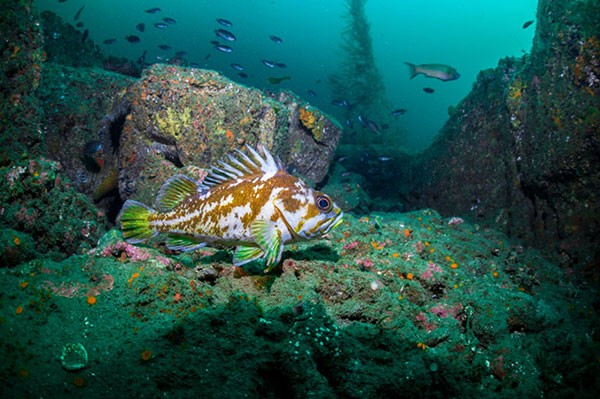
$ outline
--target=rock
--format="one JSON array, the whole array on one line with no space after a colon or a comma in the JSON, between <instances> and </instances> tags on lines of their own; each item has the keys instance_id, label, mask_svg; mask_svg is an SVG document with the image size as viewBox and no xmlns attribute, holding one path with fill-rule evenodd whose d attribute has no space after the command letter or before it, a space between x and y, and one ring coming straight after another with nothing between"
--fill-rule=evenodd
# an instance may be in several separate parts
<instances>
[{"instance_id":1,"label":"rock","mask_svg":"<svg viewBox=\"0 0 600 399\"><path fill-rule=\"evenodd\" d=\"M111 190L111 176L113 179L112 186L116 194L116 160L112 154L115 147L109 140L106 146L100 141L97 132L106 115L112 111L113 105L129 85L133 83L134 79L96 68L76 68L48 62L44 66L41 83L38 91L44 118L46 145L49 156L61 162L64 170L77 189L95 200L99 200ZM97 142L98 148L89 147L92 142ZM109 209L104 203L99 205ZM91 148L94 153L89 153Z\"/></svg>"},{"instance_id":2,"label":"rock","mask_svg":"<svg viewBox=\"0 0 600 399\"><path fill-rule=\"evenodd\" d=\"M31 14L33 0L3 0L0 22L0 32L2 32L2 51L0 55L0 95L2 99L0 103L0 123L4 139L0 141L0 164L4 165L16 160L20 160L29 155L35 156L43 153L43 134L40 128L40 121L41 113L35 92L40 81L42 65L45 55L42 46L43 42L40 25L37 17Z\"/></svg>"},{"instance_id":3,"label":"rock","mask_svg":"<svg viewBox=\"0 0 600 399\"><path fill-rule=\"evenodd\" d=\"M40 158L21 162L9 167L0 167L0 228L11 229L24 234L9 238L22 253L17 256L15 261L19 261L22 257L29 258L33 250L27 248L34 245L30 240L35 240L35 251L50 254L53 258L61 259L69 255L91 249L106 229L106 217L92 205L86 196L78 192L69 181L58 162ZM18 237L19 243L14 242Z\"/></svg>"},{"instance_id":4,"label":"rock","mask_svg":"<svg viewBox=\"0 0 600 399\"><path fill-rule=\"evenodd\" d=\"M597 99L600 94L600 63L597 16L600 12L598 1L571 1L557 2L541 0L538 9L538 26L531 54L520 59L506 59L501 61L496 69L481 71L472 91L455 110L436 141L419 159L411 171L413 185L409 201L412 208L433 207L445 215L459 214L478 222L499 228L513 237L546 250L566 267L577 265L597 275L597 261L600 257L600 242L597 238L600 233L600 202L597 194L600 177L600 116Z\"/></svg>"},{"instance_id":5,"label":"rock","mask_svg":"<svg viewBox=\"0 0 600 399\"><path fill-rule=\"evenodd\" d=\"M35 242L28 234L7 228L8 229L0 229L0 258L2 261L0 267L11 267L30 260L36 257L37 253L35 249Z\"/></svg>"},{"instance_id":6,"label":"rock","mask_svg":"<svg viewBox=\"0 0 600 399\"><path fill-rule=\"evenodd\" d=\"M40 13L41 25L43 29L44 41L44 49L47 55L47 61L73 67L101 67L103 64L103 55L101 49L90 39L84 36L85 30L79 31L72 25L64 21L61 17L50 11L47 10Z\"/></svg>"},{"instance_id":7,"label":"rock","mask_svg":"<svg viewBox=\"0 0 600 399\"><path fill-rule=\"evenodd\" d=\"M155 64L144 72L142 79L131 85L122 101L116 104L112 113L106 117L99 134L106 149L118 143L117 161L119 170L118 183L119 194L122 199L134 198L152 204L159 188L169 176L188 166L209 167L227 153L246 144L254 146L261 142L278 155L290 170L312 183L320 183L324 178L341 134L341 128L322 112L306 104L290 93L279 93L276 99L264 95L261 91L240 85L213 71Z\"/></svg>"}]
</instances>

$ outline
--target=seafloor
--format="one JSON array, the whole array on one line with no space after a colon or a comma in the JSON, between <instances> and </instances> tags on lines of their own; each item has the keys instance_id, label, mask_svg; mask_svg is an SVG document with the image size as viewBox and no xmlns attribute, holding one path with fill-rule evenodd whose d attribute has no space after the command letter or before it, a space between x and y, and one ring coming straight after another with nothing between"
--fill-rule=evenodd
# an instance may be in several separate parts
<instances>
[{"instance_id":1,"label":"seafloor","mask_svg":"<svg viewBox=\"0 0 600 399\"><path fill-rule=\"evenodd\" d=\"M1 271L2 384L3 397L124 397L289 398L480 397L570 397L592 388L599 369L590 316L595 310L568 275L535 252L513 244L502 234L450 218L443 218L432 209L400 214L372 214L358 218L348 214L343 224L321 241L287 247L281 269L272 275L253 275L230 264L231 252L211 249L191 254L169 255L159 248L125 244L117 230L108 231L93 250L55 262L41 258ZM65 345L80 344L87 350L88 363L67 371L61 359ZM80 362L77 353L64 361Z\"/></svg>"}]
</instances>

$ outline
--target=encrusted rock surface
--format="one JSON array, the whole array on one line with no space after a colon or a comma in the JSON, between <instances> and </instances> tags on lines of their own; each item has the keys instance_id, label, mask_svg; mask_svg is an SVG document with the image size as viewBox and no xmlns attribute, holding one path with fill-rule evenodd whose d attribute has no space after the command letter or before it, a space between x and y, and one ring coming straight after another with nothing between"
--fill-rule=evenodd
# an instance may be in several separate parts
<instances>
[{"instance_id":1,"label":"encrusted rock surface","mask_svg":"<svg viewBox=\"0 0 600 399\"><path fill-rule=\"evenodd\" d=\"M578 266L597 277L599 272L597 265L600 258L600 200L599 196L600 178L600 42L598 36L600 4L593 1L557 1L541 0L538 9L537 31L531 56L502 60L496 69L481 72L472 91L452 113L451 117L435 142L416 162L411 199L412 208L433 207L444 214L460 214L480 223L485 223L502 229L513 237L548 250L566 267Z\"/></svg>"},{"instance_id":2,"label":"encrusted rock surface","mask_svg":"<svg viewBox=\"0 0 600 399\"><path fill-rule=\"evenodd\" d=\"M145 71L141 79L130 86L126 94L100 128L99 136L106 149L117 146L118 189L121 199L134 198L151 203L165 178L185 166L208 167L229 152L246 144L254 146L262 142L281 158L285 166L310 182L317 183L324 179L342 130L320 111L309 106L290 93L281 93L274 99L264 95L261 91L240 85L213 71L165 65L154 65Z\"/></svg>"}]
</instances>

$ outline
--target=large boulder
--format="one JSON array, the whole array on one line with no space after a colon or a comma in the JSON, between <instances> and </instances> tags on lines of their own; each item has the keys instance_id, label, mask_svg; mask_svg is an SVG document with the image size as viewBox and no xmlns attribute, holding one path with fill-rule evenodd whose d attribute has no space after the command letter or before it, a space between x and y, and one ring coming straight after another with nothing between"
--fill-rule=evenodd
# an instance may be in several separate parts
<instances>
[{"instance_id":1,"label":"large boulder","mask_svg":"<svg viewBox=\"0 0 600 399\"><path fill-rule=\"evenodd\" d=\"M205 169L229 152L246 144L254 146L261 142L280 157L287 168L314 184L324 180L342 131L333 120L290 93L284 92L270 96L258 90L240 85L213 71L156 64L146 70L141 79L130 86L122 100L117 103L100 128L99 137L105 149L112 148L107 155L107 161L118 169L118 191L121 199L135 198L141 201L152 203L159 188L169 176L186 167L186 173L201 177L188 169L194 166Z\"/></svg>"}]
</instances>

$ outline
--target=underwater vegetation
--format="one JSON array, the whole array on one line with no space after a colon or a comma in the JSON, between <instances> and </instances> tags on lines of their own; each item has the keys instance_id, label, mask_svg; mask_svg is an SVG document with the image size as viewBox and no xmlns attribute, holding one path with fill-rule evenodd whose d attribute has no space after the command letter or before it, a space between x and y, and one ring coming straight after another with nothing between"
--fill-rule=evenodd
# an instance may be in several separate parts
<instances>
[{"instance_id":1,"label":"underwater vegetation","mask_svg":"<svg viewBox=\"0 0 600 399\"><path fill-rule=\"evenodd\" d=\"M347 0L348 15L346 16L348 24L342 35L343 42L342 49L344 55L338 73L329 76L329 82L334 93L340 98L339 105L346 110L347 127L353 126L348 129L342 144L348 144L359 145L363 147L373 144L385 144L395 147L400 146L404 137L403 133L397 126L384 131L381 127L390 125L390 114L386 111L393 108L387 99L385 87L382 76L375 61L370 33L370 25L365 12L365 5L368 0Z\"/></svg>"}]
</instances>

